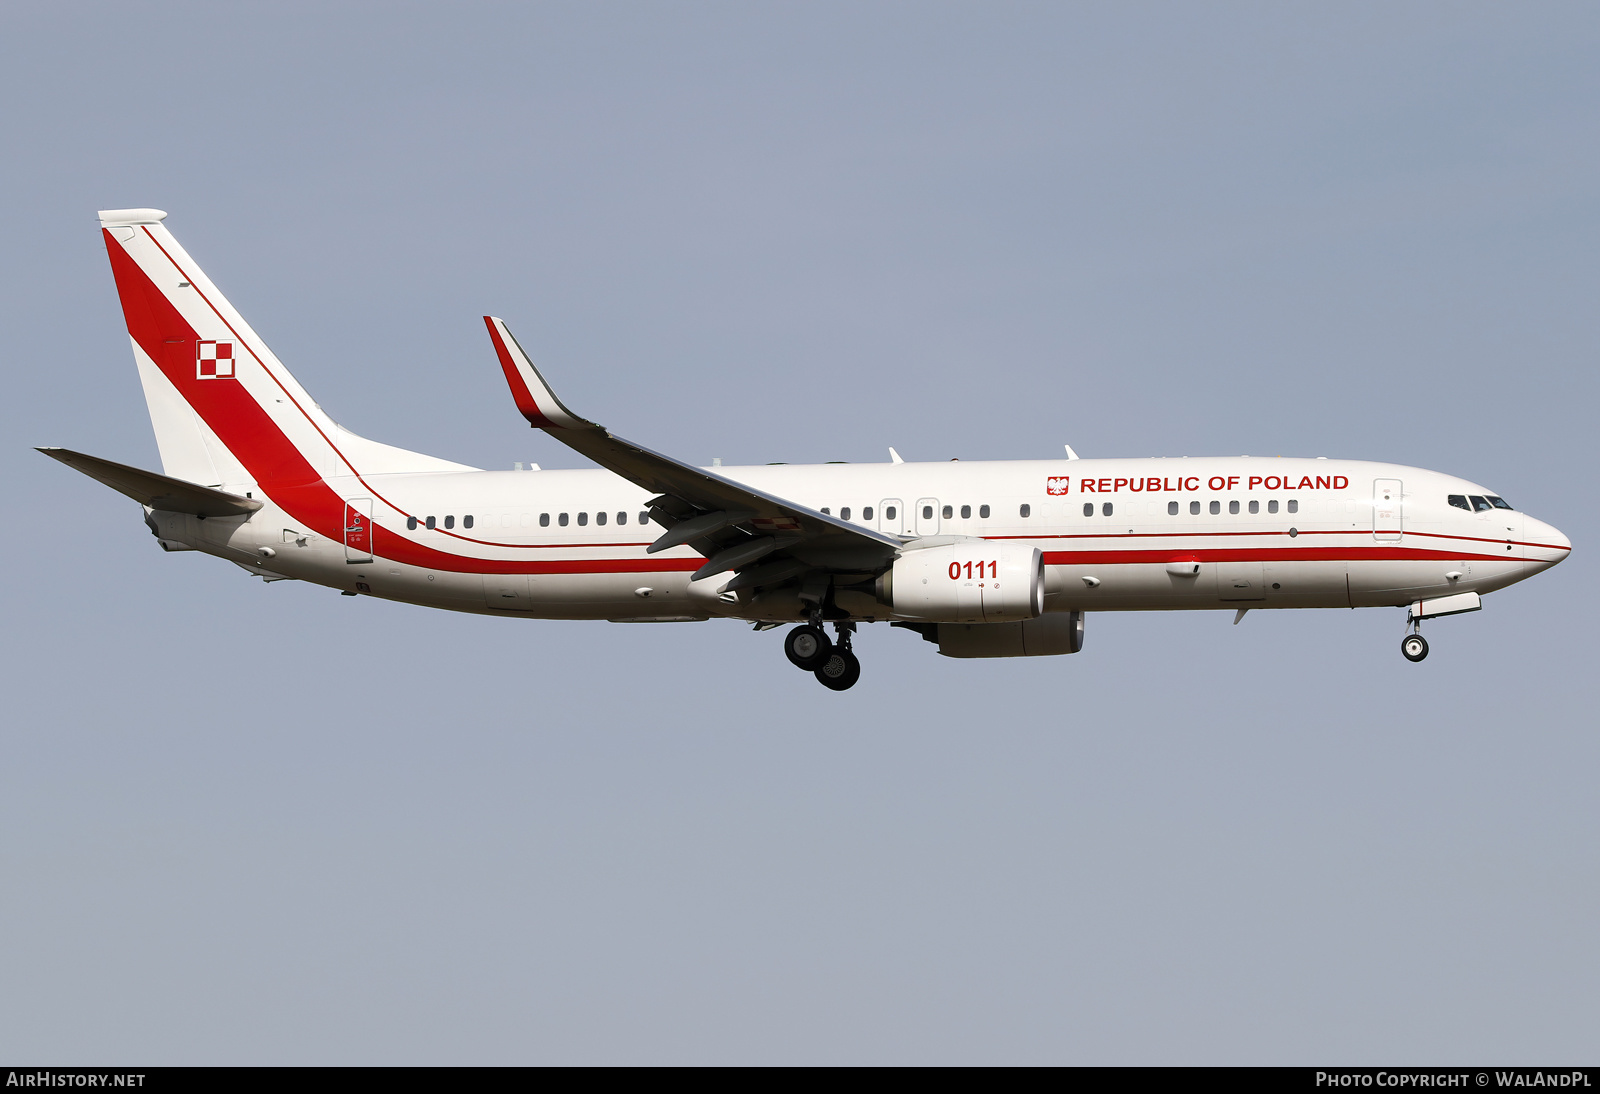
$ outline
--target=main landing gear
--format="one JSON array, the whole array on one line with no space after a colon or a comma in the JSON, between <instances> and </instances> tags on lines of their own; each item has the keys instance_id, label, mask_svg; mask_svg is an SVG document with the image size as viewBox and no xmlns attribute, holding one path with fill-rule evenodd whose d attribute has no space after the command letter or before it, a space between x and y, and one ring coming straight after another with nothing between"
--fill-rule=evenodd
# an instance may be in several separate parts
<instances>
[{"instance_id":1,"label":"main landing gear","mask_svg":"<svg viewBox=\"0 0 1600 1094\"><path fill-rule=\"evenodd\" d=\"M861 666L851 649L855 624L848 622L835 623L837 641L831 641L818 620L793 628L785 638L785 654L792 663L804 671L811 671L820 683L832 690L843 691L853 686L860 678Z\"/></svg>"}]
</instances>

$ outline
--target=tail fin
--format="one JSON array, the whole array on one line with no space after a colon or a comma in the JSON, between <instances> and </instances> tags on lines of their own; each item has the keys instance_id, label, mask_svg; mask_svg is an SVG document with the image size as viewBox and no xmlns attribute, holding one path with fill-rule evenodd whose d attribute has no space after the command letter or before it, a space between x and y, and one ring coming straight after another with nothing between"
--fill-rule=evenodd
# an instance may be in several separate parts
<instances>
[{"instance_id":1,"label":"tail fin","mask_svg":"<svg viewBox=\"0 0 1600 1094\"><path fill-rule=\"evenodd\" d=\"M239 493L255 487L268 494L346 476L468 470L466 466L370 441L342 429L321 410L166 229L159 209L102 210L100 221L166 475Z\"/></svg>"}]
</instances>

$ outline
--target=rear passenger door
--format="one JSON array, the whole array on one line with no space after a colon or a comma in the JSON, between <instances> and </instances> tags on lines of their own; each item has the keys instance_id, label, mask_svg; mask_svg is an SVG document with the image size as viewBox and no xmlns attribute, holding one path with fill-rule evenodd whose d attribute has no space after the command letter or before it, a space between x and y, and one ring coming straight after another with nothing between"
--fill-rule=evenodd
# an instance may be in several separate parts
<instances>
[{"instance_id":1,"label":"rear passenger door","mask_svg":"<svg viewBox=\"0 0 1600 1094\"><path fill-rule=\"evenodd\" d=\"M346 500L343 534L347 564L370 563L373 559L373 539L371 523L373 503L371 498L354 498Z\"/></svg>"}]
</instances>

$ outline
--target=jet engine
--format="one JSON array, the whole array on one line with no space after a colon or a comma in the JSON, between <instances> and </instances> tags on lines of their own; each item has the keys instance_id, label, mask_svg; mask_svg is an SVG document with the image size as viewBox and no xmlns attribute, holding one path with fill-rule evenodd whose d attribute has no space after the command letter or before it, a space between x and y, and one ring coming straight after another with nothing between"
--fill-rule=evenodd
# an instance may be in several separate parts
<instances>
[{"instance_id":1,"label":"jet engine","mask_svg":"<svg viewBox=\"0 0 1600 1094\"><path fill-rule=\"evenodd\" d=\"M905 551L878 581L877 597L892 608L894 618L943 623L994 623L1033 619L1043 614L1044 584L1042 555L1039 549L1016 543L973 539Z\"/></svg>"}]
</instances>

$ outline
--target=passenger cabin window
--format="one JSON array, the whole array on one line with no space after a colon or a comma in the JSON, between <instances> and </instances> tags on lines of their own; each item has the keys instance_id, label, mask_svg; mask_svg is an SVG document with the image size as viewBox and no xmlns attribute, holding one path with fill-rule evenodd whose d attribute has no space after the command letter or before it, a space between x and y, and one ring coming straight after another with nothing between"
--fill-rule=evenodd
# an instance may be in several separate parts
<instances>
[{"instance_id":1,"label":"passenger cabin window","mask_svg":"<svg viewBox=\"0 0 1600 1094\"><path fill-rule=\"evenodd\" d=\"M603 526L607 523L608 515L605 511L596 512L595 520L597 526Z\"/></svg>"},{"instance_id":2,"label":"passenger cabin window","mask_svg":"<svg viewBox=\"0 0 1600 1094\"><path fill-rule=\"evenodd\" d=\"M408 516L406 522L406 526L408 530L416 530L419 524L418 519L414 516Z\"/></svg>"},{"instance_id":3,"label":"passenger cabin window","mask_svg":"<svg viewBox=\"0 0 1600 1094\"><path fill-rule=\"evenodd\" d=\"M1176 501L1170 501L1168 505L1168 511L1169 515L1177 515L1179 512L1179 503Z\"/></svg>"},{"instance_id":4,"label":"passenger cabin window","mask_svg":"<svg viewBox=\"0 0 1600 1094\"><path fill-rule=\"evenodd\" d=\"M1279 504L1277 500L1269 500L1268 505L1268 513L1273 514L1277 513L1279 508Z\"/></svg>"},{"instance_id":5,"label":"passenger cabin window","mask_svg":"<svg viewBox=\"0 0 1600 1094\"><path fill-rule=\"evenodd\" d=\"M564 512L558 515L558 525L561 527L566 527L569 523L569 515Z\"/></svg>"},{"instance_id":6,"label":"passenger cabin window","mask_svg":"<svg viewBox=\"0 0 1600 1094\"><path fill-rule=\"evenodd\" d=\"M425 527L429 530L434 530L436 527L436 516L428 516L425 520Z\"/></svg>"},{"instance_id":7,"label":"passenger cabin window","mask_svg":"<svg viewBox=\"0 0 1600 1094\"><path fill-rule=\"evenodd\" d=\"M642 526L647 524L650 519L648 512L641 512L639 515L639 519L638 523Z\"/></svg>"},{"instance_id":8,"label":"passenger cabin window","mask_svg":"<svg viewBox=\"0 0 1600 1094\"><path fill-rule=\"evenodd\" d=\"M1094 504L1091 502L1083 504L1083 515L1085 518L1094 516Z\"/></svg>"},{"instance_id":9,"label":"passenger cabin window","mask_svg":"<svg viewBox=\"0 0 1600 1094\"><path fill-rule=\"evenodd\" d=\"M1287 502L1287 512L1291 514L1297 513L1299 509L1299 501L1292 499Z\"/></svg>"},{"instance_id":10,"label":"passenger cabin window","mask_svg":"<svg viewBox=\"0 0 1600 1094\"><path fill-rule=\"evenodd\" d=\"M1236 500L1231 500L1229 503L1229 511L1230 515L1238 515L1240 512L1240 503Z\"/></svg>"},{"instance_id":11,"label":"passenger cabin window","mask_svg":"<svg viewBox=\"0 0 1600 1094\"><path fill-rule=\"evenodd\" d=\"M1486 498L1495 509L1514 510L1503 498L1491 495Z\"/></svg>"},{"instance_id":12,"label":"passenger cabin window","mask_svg":"<svg viewBox=\"0 0 1600 1094\"><path fill-rule=\"evenodd\" d=\"M896 519L897 508L894 506L887 506L885 509L885 519L892 521Z\"/></svg>"},{"instance_id":13,"label":"passenger cabin window","mask_svg":"<svg viewBox=\"0 0 1600 1094\"><path fill-rule=\"evenodd\" d=\"M962 519L970 519L972 514L972 510L970 505L964 505L961 507L960 514Z\"/></svg>"},{"instance_id":14,"label":"passenger cabin window","mask_svg":"<svg viewBox=\"0 0 1600 1094\"><path fill-rule=\"evenodd\" d=\"M1479 512L1486 512L1492 509L1492 507L1484 496L1468 496L1473 506L1474 511Z\"/></svg>"},{"instance_id":15,"label":"passenger cabin window","mask_svg":"<svg viewBox=\"0 0 1600 1094\"><path fill-rule=\"evenodd\" d=\"M1102 504L1102 516L1110 517L1113 513L1113 503L1107 502Z\"/></svg>"},{"instance_id":16,"label":"passenger cabin window","mask_svg":"<svg viewBox=\"0 0 1600 1094\"><path fill-rule=\"evenodd\" d=\"M616 523L619 525L626 525L627 521L627 513L624 511L619 511L616 515Z\"/></svg>"},{"instance_id":17,"label":"passenger cabin window","mask_svg":"<svg viewBox=\"0 0 1600 1094\"><path fill-rule=\"evenodd\" d=\"M850 520L852 511L851 507L842 507L840 511L841 520Z\"/></svg>"},{"instance_id":18,"label":"passenger cabin window","mask_svg":"<svg viewBox=\"0 0 1600 1094\"><path fill-rule=\"evenodd\" d=\"M871 521L873 518L874 509L870 505L862 508L862 520L867 521Z\"/></svg>"},{"instance_id":19,"label":"passenger cabin window","mask_svg":"<svg viewBox=\"0 0 1600 1094\"><path fill-rule=\"evenodd\" d=\"M588 522L588 512L580 512L577 516L577 524L581 527L586 526Z\"/></svg>"},{"instance_id":20,"label":"passenger cabin window","mask_svg":"<svg viewBox=\"0 0 1600 1094\"><path fill-rule=\"evenodd\" d=\"M831 507L824 507L820 509L821 513L825 515L831 515Z\"/></svg>"},{"instance_id":21,"label":"passenger cabin window","mask_svg":"<svg viewBox=\"0 0 1600 1094\"><path fill-rule=\"evenodd\" d=\"M1220 514L1220 501L1212 500L1209 505L1209 511L1211 515L1216 515Z\"/></svg>"},{"instance_id":22,"label":"passenger cabin window","mask_svg":"<svg viewBox=\"0 0 1600 1094\"><path fill-rule=\"evenodd\" d=\"M539 522L540 527L548 527L550 523L550 514L546 513L540 513Z\"/></svg>"},{"instance_id":23,"label":"passenger cabin window","mask_svg":"<svg viewBox=\"0 0 1600 1094\"><path fill-rule=\"evenodd\" d=\"M1257 500L1251 500L1248 507L1251 514L1258 514L1260 510L1260 502Z\"/></svg>"},{"instance_id":24,"label":"passenger cabin window","mask_svg":"<svg viewBox=\"0 0 1600 1094\"><path fill-rule=\"evenodd\" d=\"M1023 518L1028 518L1031 513L1031 506L1025 503L1019 506L1019 516Z\"/></svg>"},{"instance_id":25,"label":"passenger cabin window","mask_svg":"<svg viewBox=\"0 0 1600 1094\"><path fill-rule=\"evenodd\" d=\"M922 513L923 519L930 520L933 518L933 506L923 506Z\"/></svg>"},{"instance_id":26,"label":"passenger cabin window","mask_svg":"<svg viewBox=\"0 0 1600 1094\"><path fill-rule=\"evenodd\" d=\"M951 505L945 505L942 509L942 519L950 519L953 515L953 510Z\"/></svg>"},{"instance_id":27,"label":"passenger cabin window","mask_svg":"<svg viewBox=\"0 0 1600 1094\"><path fill-rule=\"evenodd\" d=\"M455 523L455 519L453 515L447 515L444 519L444 527L447 529L453 529Z\"/></svg>"},{"instance_id":28,"label":"passenger cabin window","mask_svg":"<svg viewBox=\"0 0 1600 1094\"><path fill-rule=\"evenodd\" d=\"M1191 515L1198 515L1201 511L1201 503L1197 500L1191 501L1189 510Z\"/></svg>"},{"instance_id":29,"label":"passenger cabin window","mask_svg":"<svg viewBox=\"0 0 1600 1094\"><path fill-rule=\"evenodd\" d=\"M1465 495L1449 495L1447 499L1450 505L1470 512L1472 508Z\"/></svg>"},{"instance_id":30,"label":"passenger cabin window","mask_svg":"<svg viewBox=\"0 0 1600 1094\"><path fill-rule=\"evenodd\" d=\"M470 515L464 515L462 519L463 529L472 529L474 526L474 516L469 514Z\"/></svg>"},{"instance_id":31,"label":"passenger cabin window","mask_svg":"<svg viewBox=\"0 0 1600 1094\"><path fill-rule=\"evenodd\" d=\"M979 514L980 519L989 519L991 512L990 505L980 505Z\"/></svg>"}]
</instances>

